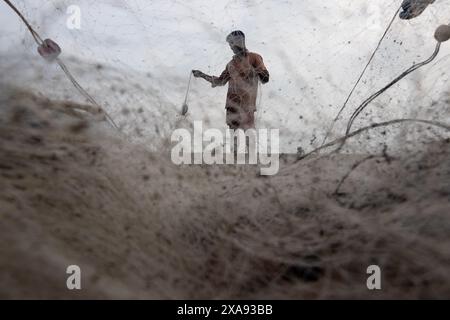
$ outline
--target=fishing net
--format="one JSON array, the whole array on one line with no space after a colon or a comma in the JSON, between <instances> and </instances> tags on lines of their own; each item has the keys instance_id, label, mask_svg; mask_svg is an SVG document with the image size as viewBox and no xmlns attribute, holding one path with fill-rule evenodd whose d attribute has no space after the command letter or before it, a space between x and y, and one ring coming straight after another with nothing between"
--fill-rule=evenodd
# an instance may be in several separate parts
<instances>
[{"instance_id":1,"label":"fishing net","mask_svg":"<svg viewBox=\"0 0 450 320\"><path fill-rule=\"evenodd\" d=\"M16 5L40 34L53 39L63 48L63 58L80 83L106 110L131 140L146 141L149 147L158 147L181 121L203 120L208 127L225 129L225 102L226 88L212 88L203 80L193 79L189 96L189 114L187 119L179 119L179 111L183 103L190 70L197 68L209 74L219 75L232 55L224 39L231 30L239 28L246 32L248 49L262 55L271 75L271 82L261 88L257 118L259 128L280 128L282 152L295 153L300 146L304 151L320 146L327 131L399 6L399 1L357 2L342 0L324 5L318 1L286 2L282 3L249 1L225 1L218 4L196 0L188 5L178 1L76 1L54 1L44 3L37 1L16 1ZM412 20L395 19L341 116L330 134L334 138L344 135L348 118L361 102L414 64L424 60L432 54L436 44L432 34L438 25L448 22L447 3L441 1L432 5L420 16ZM448 77L447 73L449 46L444 45L433 63L409 76L374 101L355 122L355 129L377 122L399 118L448 119ZM0 35L3 73L2 80L26 85L49 97L85 102L56 65L47 63L37 56L36 47L26 28L1 3L4 26ZM445 131L414 125L398 125L358 137L345 148L363 152L372 151L387 142L392 149L425 143L432 138L446 136ZM73 27L73 5L80 10L80 30Z\"/></svg>"},{"instance_id":2,"label":"fishing net","mask_svg":"<svg viewBox=\"0 0 450 320\"><path fill-rule=\"evenodd\" d=\"M438 0L411 21L397 18L401 1L388 0L368 1L257 1L96 0L60 1L12 1L44 40L49 37L63 49L59 58L67 69L41 58L29 30L4 2L0 0L0 106L0 209L0 298L74 298L62 280L66 266L77 262L82 267L85 286L79 298L282 298L450 298L449 207L449 137L450 93L449 88L450 42L443 42L436 59L405 77L365 107L354 121L341 154L324 152L342 143L351 114L367 99L412 66L430 58L436 48L434 29L450 22L448 1ZM281 151L286 153L309 152L321 146L330 127L369 60L374 56L326 140L335 143L321 150L321 156L297 160L297 155L282 158L278 176L261 178L254 166L175 166L168 156L171 134L177 127L192 129L193 121L203 120L203 127L225 129L225 109L226 87L213 88L206 82L189 76L193 68L218 77L233 54L224 38L234 29L244 30L248 49L261 54L270 73L270 83L259 86L257 128L280 129ZM375 293L366 289L367 267L375 263L383 269L383 290ZM66 107L90 111L94 100L111 118L120 130L88 113L81 116ZM81 13L79 30L72 14ZM189 105L187 115L181 116L183 104ZM69 75L80 85L78 91Z\"/></svg>"}]
</instances>

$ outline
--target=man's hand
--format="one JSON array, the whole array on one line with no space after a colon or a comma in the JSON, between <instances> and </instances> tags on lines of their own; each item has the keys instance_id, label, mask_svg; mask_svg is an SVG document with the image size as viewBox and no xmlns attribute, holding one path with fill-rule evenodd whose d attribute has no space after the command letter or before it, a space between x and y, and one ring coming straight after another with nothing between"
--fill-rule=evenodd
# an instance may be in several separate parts
<instances>
[{"instance_id":1,"label":"man's hand","mask_svg":"<svg viewBox=\"0 0 450 320\"><path fill-rule=\"evenodd\" d=\"M208 75L198 70L192 70L194 77L198 78L202 78L207 81L213 84L214 78L214 77Z\"/></svg>"},{"instance_id":2,"label":"man's hand","mask_svg":"<svg viewBox=\"0 0 450 320\"><path fill-rule=\"evenodd\" d=\"M261 84L265 84L269 82L269 72L266 70L265 70L261 72L260 71L259 75L260 81L263 83Z\"/></svg>"},{"instance_id":3,"label":"man's hand","mask_svg":"<svg viewBox=\"0 0 450 320\"><path fill-rule=\"evenodd\" d=\"M193 76L197 78L202 77L206 76L205 75L204 73L198 70L192 70Z\"/></svg>"}]
</instances>

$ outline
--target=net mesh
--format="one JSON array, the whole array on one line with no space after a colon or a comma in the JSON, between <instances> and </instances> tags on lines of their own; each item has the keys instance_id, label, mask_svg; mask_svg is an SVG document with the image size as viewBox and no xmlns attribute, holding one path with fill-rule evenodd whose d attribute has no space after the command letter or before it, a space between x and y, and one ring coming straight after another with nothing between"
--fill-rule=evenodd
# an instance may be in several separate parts
<instances>
[{"instance_id":1,"label":"net mesh","mask_svg":"<svg viewBox=\"0 0 450 320\"><path fill-rule=\"evenodd\" d=\"M379 298L443 298L450 296L449 207L449 131L425 121L379 126L349 139L342 153L296 161L296 157L282 157L279 175L262 179L254 166L174 166L165 151L174 128L191 128L194 120L204 120L204 128L225 128L225 87L212 88L206 81L191 79L188 117L180 116L191 68L218 76L232 56L224 37L235 28L246 32L248 49L262 55L272 80L261 88L258 103L257 127L280 129L281 149L285 153L307 152L321 145L323 138L401 2L392 0L364 1L189 1L56 1L13 1L43 38L53 38L63 49L61 58L81 85L108 112L120 128L121 135L102 122L86 121L92 117L72 113L64 106L87 103L55 63L48 63L36 53L36 43L18 19L0 0L0 76L1 92L0 143L0 252L0 298L74 298L61 282L63 270L75 261L81 265L86 286L80 294L85 298ZM449 23L449 2L438 0L419 17L409 21L396 19L328 140L344 135L348 118L360 103L415 63L425 60L433 53L436 43L432 36L437 25ZM444 43L436 60L405 78L373 102L355 121L354 130L399 118L424 119L448 124L450 112L449 71L450 44ZM367 290L367 265L377 264L383 268L383 290L377 293ZM69 6L78 6L81 14L81 29L67 28Z\"/></svg>"},{"instance_id":2,"label":"net mesh","mask_svg":"<svg viewBox=\"0 0 450 320\"><path fill-rule=\"evenodd\" d=\"M246 32L248 49L262 55L271 75L270 84L261 87L257 118L259 128L280 128L282 151L293 153L300 147L306 150L319 146L329 127L399 5L398 1L358 2L342 0L325 4L316 1L286 2L281 5L275 2L239 1L225 1L220 3L168 1L50 1L44 4L39 1L16 2L18 7L42 36L54 39L63 49L63 56L76 77L121 126L124 132L134 140L148 140L151 146L159 145L162 138L167 138L179 122L178 114L183 101L190 70L198 68L209 74L220 75L232 55L224 38L231 30L239 28ZM362 101L413 64L426 59L434 50L433 32L437 26L448 22L447 3L442 1L427 9L420 17L408 21L396 19L339 121L335 124L331 137L344 135L347 119ZM449 94L447 86L448 46L443 46L442 51L433 64L409 76L372 103L355 123L355 128L396 118L423 118L433 120L448 118L448 106L441 102L448 100ZM62 76L58 68L39 59L32 39L17 18L2 10L7 26L1 33L2 54L10 57L3 67L16 74L13 78L47 95L76 101L82 99ZM188 122L203 120L210 127L225 128L225 87L211 89L209 83L195 79L191 86ZM407 146L406 141L424 142L446 133L438 129L425 129L419 126L395 126L357 139L346 149L372 151L387 142L393 149ZM80 29L69 29L72 13L68 8L75 5L80 10Z\"/></svg>"}]
</instances>

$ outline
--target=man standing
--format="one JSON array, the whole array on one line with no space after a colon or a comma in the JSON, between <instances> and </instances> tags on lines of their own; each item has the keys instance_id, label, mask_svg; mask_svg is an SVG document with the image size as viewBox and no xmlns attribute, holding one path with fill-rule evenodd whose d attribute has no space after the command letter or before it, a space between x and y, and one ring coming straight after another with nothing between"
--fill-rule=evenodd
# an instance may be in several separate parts
<instances>
[{"instance_id":1,"label":"man standing","mask_svg":"<svg viewBox=\"0 0 450 320\"><path fill-rule=\"evenodd\" d=\"M217 86L222 86L229 82L226 104L226 122L229 127L234 130L239 129L247 130L255 127L255 120L256 104L258 88L258 80L264 84L269 81L269 73L266 68L260 55L247 50L245 44L245 34L241 31L234 31L225 38L235 55L227 65L225 69L219 77L209 76L198 70L192 70L194 76L202 78L211 83L213 88Z\"/></svg>"}]
</instances>

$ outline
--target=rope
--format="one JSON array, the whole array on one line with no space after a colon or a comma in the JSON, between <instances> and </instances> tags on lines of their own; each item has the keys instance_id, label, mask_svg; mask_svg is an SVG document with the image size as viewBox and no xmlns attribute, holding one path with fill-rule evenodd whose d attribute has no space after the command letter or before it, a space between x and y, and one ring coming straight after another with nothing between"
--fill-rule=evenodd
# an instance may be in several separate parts
<instances>
[{"instance_id":1,"label":"rope","mask_svg":"<svg viewBox=\"0 0 450 320\"><path fill-rule=\"evenodd\" d=\"M67 67L60 58L56 58L57 63L74 86L89 102L95 106L102 112L103 112L108 122L116 129L120 131L118 127L106 111L95 101L93 97L89 95L87 91L80 85L70 72ZM18 9L8 0L3 0L21 19L27 27L33 37L34 41L40 46L46 45L40 36L33 28L30 24Z\"/></svg>"},{"instance_id":2,"label":"rope","mask_svg":"<svg viewBox=\"0 0 450 320\"><path fill-rule=\"evenodd\" d=\"M181 109L181 115L186 117L189 110L188 102L188 98L190 90L191 81L193 73L191 72L189 77L187 89L184 102Z\"/></svg>"},{"instance_id":3,"label":"rope","mask_svg":"<svg viewBox=\"0 0 450 320\"><path fill-rule=\"evenodd\" d=\"M350 118L349 123L348 121L346 132L346 137L350 132L351 128L353 124L356 119L360 114L371 102L382 94L402 79L411 73L420 68L428 64L434 60L438 54L440 50L441 43L439 41L436 46L435 50L431 57L424 61L420 63L416 64L409 68L400 75L379 91L372 95L361 104L354 112ZM345 143L346 139L344 139L341 144L337 150L340 150Z\"/></svg>"},{"instance_id":4,"label":"rope","mask_svg":"<svg viewBox=\"0 0 450 320\"><path fill-rule=\"evenodd\" d=\"M190 73L187 89L185 97L184 104L187 105L189 92L190 92L190 88L192 76L193 75L191 71Z\"/></svg>"},{"instance_id":5,"label":"rope","mask_svg":"<svg viewBox=\"0 0 450 320\"><path fill-rule=\"evenodd\" d=\"M383 35L379 41L377 46L373 52L371 56L363 70L352 89L346 99L343 105L334 120L333 120L331 125L329 129L328 129L324 138L321 146L323 146L325 143L339 118L346 107L350 99L364 75L375 56L379 49L382 43L392 26L398 14L402 8L401 5L393 17L385 30L384 34Z\"/></svg>"},{"instance_id":6,"label":"rope","mask_svg":"<svg viewBox=\"0 0 450 320\"><path fill-rule=\"evenodd\" d=\"M296 162L304 159L317 152L342 142L343 141L353 137L362 133L376 128L389 126L391 125L410 122L426 124L438 127L445 130L450 131L450 124L447 124L435 121L419 119L394 119L396 120L385 121L387 122L376 123L366 127L357 130L352 132L345 136L336 139L322 146L317 148L302 156L298 158Z\"/></svg>"},{"instance_id":7,"label":"rope","mask_svg":"<svg viewBox=\"0 0 450 320\"><path fill-rule=\"evenodd\" d=\"M356 169L366 162L373 159L381 158L381 156L377 155L370 155L352 165L351 169L349 170L345 176L341 179L332 195L340 195L340 189L345 182Z\"/></svg>"},{"instance_id":8,"label":"rope","mask_svg":"<svg viewBox=\"0 0 450 320\"><path fill-rule=\"evenodd\" d=\"M370 97L358 107L351 117L349 122L347 128L346 134L348 134L354 121L357 117L367 106L371 102L376 98L386 91L391 87L398 82L403 78L414 71L428 64L434 60L440 51L440 47L441 43L438 42L434 51L431 57L424 61L411 67L404 72L390 83L382 89L377 92Z\"/></svg>"},{"instance_id":9,"label":"rope","mask_svg":"<svg viewBox=\"0 0 450 320\"><path fill-rule=\"evenodd\" d=\"M257 116L256 123L258 126L259 128L260 121L262 117L263 110L260 109L262 101L262 87L260 82L258 80L258 99L256 104Z\"/></svg>"},{"instance_id":10,"label":"rope","mask_svg":"<svg viewBox=\"0 0 450 320\"><path fill-rule=\"evenodd\" d=\"M61 59L57 58L56 60L58 64L77 90L92 104L95 106L104 113L105 116L109 123L116 129L120 131L119 127L116 124L107 112L103 110L103 109L87 91L81 86L70 72L67 67L62 61Z\"/></svg>"},{"instance_id":11,"label":"rope","mask_svg":"<svg viewBox=\"0 0 450 320\"><path fill-rule=\"evenodd\" d=\"M33 37L35 41L38 45L42 45L44 42L37 32L36 32L25 18L17 8L8 0L4 0L9 7L19 16L26 26L30 32Z\"/></svg>"}]
</instances>

